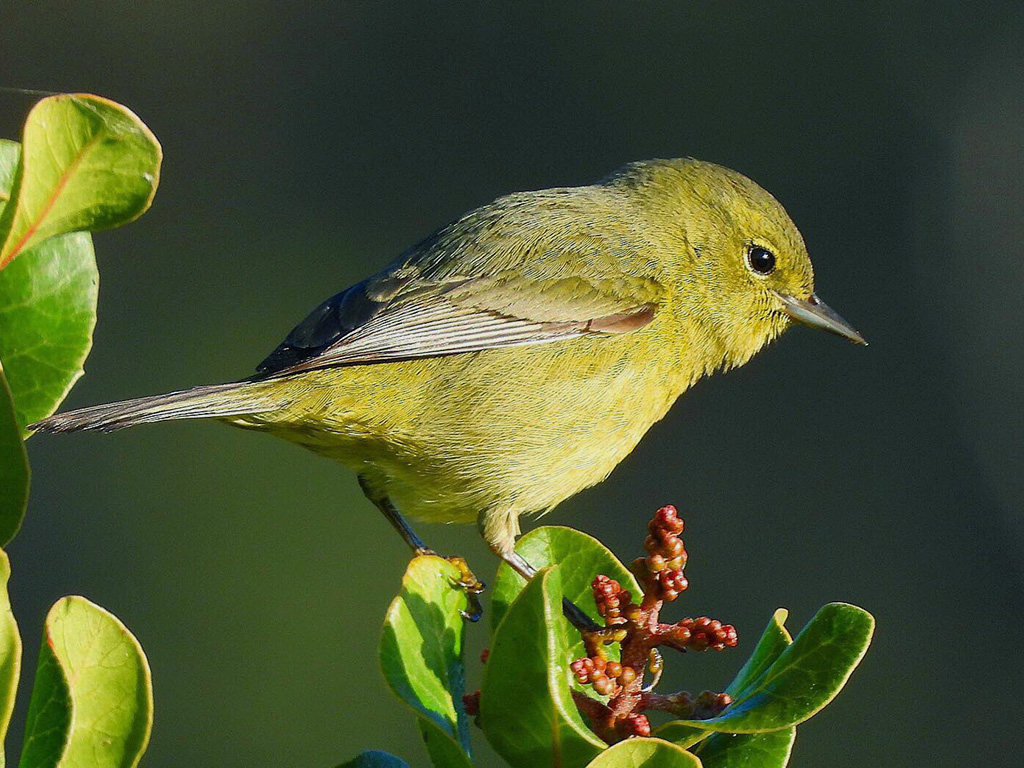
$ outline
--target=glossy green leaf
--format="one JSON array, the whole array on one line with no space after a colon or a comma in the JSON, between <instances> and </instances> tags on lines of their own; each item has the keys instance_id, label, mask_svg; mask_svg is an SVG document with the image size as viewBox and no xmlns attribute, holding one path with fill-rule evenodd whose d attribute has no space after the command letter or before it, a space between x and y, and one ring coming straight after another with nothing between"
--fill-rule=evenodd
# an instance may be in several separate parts
<instances>
[{"instance_id":1,"label":"glossy green leaf","mask_svg":"<svg viewBox=\"0 0 1024 768\"><path fill-rule=\"evenodd\" d=\"M708 738L713 732L688 725L683 720L672 720L654 729L652 735L670 742L680 747L689 748Z\"/></svg>"},{"instance_id":2,"label":"glossy green leaf","mask_svg":"<svg viewBox=\"0 0 1024 768\"><path fill-rule=\"evenodd\" d=\"M83 364L92 344L92 333L95 326L98 276L91 237L88 233L72 233L51 238L30 250L0 272L0 358L5 368L19 424L23 426L52 414L83 372ZM15 142L0 140L0 194L7 193L20 150Z\"/></svg>"},{"instance_id":3,"label":"glossy green leaf","mask_svg":"<svg viewBox=\"0 0 1024 768\"><path fill-rule=\"evenodd\" d=\"M82 597L73 596L60 599L48 613L28 714L20 768L130 768L137 765L149 741L153 711L151 676L147 661L137 640L116 617Z\"/></svg>"},{"instance_id":4,"label":"glossy green leaf","mask_svg":"<svg viewBox=\"0 0 1024 768\"><path fill-rule=\"evenodd\" d=\"M53 413L83 372L83 365L92 345L92 333L95 326L98 276L91 237L88 233L74 233L53 238L33 249L0 273L0 358L4 363L19 423L24 427Z\"/></svg>"},{"instance_id":5,"label":"glossy green leaf","mask_svg":"<svg viewBox=\"0 0 1024 768\"><path fill-rule=\"evenodd\" d=\"M514 768L574 767L585 765L607 746L587 728L572 699L569 667L576 634L562 615L562 588L559 566L552 566L541 570L512 603L493 636L488 661L484 669L480 707L480 722L485 735L497 752Z\"/></svg>"},{"instance_id":6,"label":"glossy green leaf","mask_svg":"<svg viewBox=\"0 0 1024 768\"><path fill-rule=\"evenodd\" d=\"M584 533L568 527L544 526L533 530L522 536L516 544L516 551L533 566L538 569L553 565L560 565L562 584L565 596L598 622L603 623L598 616L592 594L591 583L596 575L603 574L618 581L622 586L631 591L635 599L642 593L633 574L617 559L613 553L596 539ZM525 586L525 580L504 563L500 563L492 594L491 622L493 630L498 627L509 607Z\"/></svg>"},{"instance_id":7,"label":"glossy green leaf","mask_svg":"<svg viewBox=\"0 0 1024 768\"><path fill-rule=\"evenodd\" d=\"M2 218L2 212L9 201L21 155L19 142L4 139L0 139L0 218Z\"/></svg>"},{"instance_id":8,"label":"glossy green leaf","mask_svg":"<svg viewBox=\"0 0 1024 768\"><path fill-rule=\"evenodd\" d=\"M603 752L589 764L589 768L700 768L702 762L691 753L669 742L656 738L633 738L618 743Z\"/></svg>"},{"instance_id":9,"label":"glossy green leaf","mask_svg":"<svg viewBox=\"0 0 1024 768\"><path fill-rule=\"evenodd\" d=\"M706 768L784 768L789 760L796 734L796 727L791 727L784 730L766 733L743 734L721 733L714 733L707 739L699 744L695 750Z\"/></svg>"},{"instance_id":10,"label":"glossy green leaf","mask_svg":"<svg viewBox=\"0 0 1024 768\"><path fill-rule=\"evenodd\" d=\"M713 731L735 733L751 733L780 730L802 722L818 712L838 694L867 650L874 627L874 619L866 611L850 604L832 603L823 607L767 670L744 690L731 707L718 717L706 720L682 721L689 725Z\"/></svg>"},{"instance_id":11,"label":"glossy green leaf","mask_svg":"<svg viewBox=\"0 0 1024 768\"><path fill-rule=\"evenodd\" d=\"M774 663L782 653L792 642L792 638L785 626L785 622L788 617L788 610L780 608L776 610L747 661L728 687L726 691L734 700L740 698L748 688L760 678Z\"/></svg>"},{"instance_id":12,"label":"glossy green leaf","mask_svg":"<svg viewBox=\"0 0 1024 768\"><path fill-rule=\"evenodd\" d=\"M437 768L471 768L472 764L469 754L448 732L434 721L421 716L416 721L426 750L433 765Z\"/></svg>"},{"instance_id":13,"label":"glossy green leaf","mask_svg":"<svg viewBox=\"0 0 1024 768\"><path fill-rule=\"evenodd\" d=\"M5 546L15 535L19 529L24 518L29 494L30 471L27 457L9 388L7 384L2 365L0 365L0 546Z\"/></svg>"},{"instance_id":14,"label":"glossy green leaf","mask_svg":"<svg viewBox=\"0 0 1024 768\"><path fill-rule=\"evenodd\" d=\"M7 587L10 574L10 566L7 554L0 550L0 768L6 764L3 746L14 705L20 673L22 645L17 625L12 612Z\"/></svg>"},{"instance_id":15,"label":"glossy green leaf","mask_svg":"<svg viewBox=\"0 0 1024 768\"><path fill-rule=\"evenodd\" d=\"M125 107L103 98L86 94L63 94L40 100L30 112L23 130L22 159L15 173L9 203L0 218L0 270L6 267L12 260L50 237L71 232L104 230L132 221L148 209L157 188L161 158L160 144L142 121Z\"/></svg>"},{"instance_id":16,"label":"glossy green leaf","mask_svg":"<svg viewBox=\"0 0 1024 768\"><path fill-rule=\"evenodd\" d=\"M337 767L340 768L409 768L408 764L391 754L382 751L374 750L370 750L362 753L354 759Z\"/></svg>"},{"instance_id":17,"label":"glossy green leaf","mask_svg":"<svg viewBox=\"0 0 1024 768\"><path fill-rule=\"evenodd\" d=\"M458 569L446 560L436 556L419 556L411 561L402 581L401 591L391 604L386 615L380 650L381 666L390 688L421 717L420 727L431 759L438 765L458 766L469 765L470 748L467 722L461 700L464 684L463 657L465 622L460 612L468 606L465 591L453 585L460 576Z\"/></svg>"}]
</instances>

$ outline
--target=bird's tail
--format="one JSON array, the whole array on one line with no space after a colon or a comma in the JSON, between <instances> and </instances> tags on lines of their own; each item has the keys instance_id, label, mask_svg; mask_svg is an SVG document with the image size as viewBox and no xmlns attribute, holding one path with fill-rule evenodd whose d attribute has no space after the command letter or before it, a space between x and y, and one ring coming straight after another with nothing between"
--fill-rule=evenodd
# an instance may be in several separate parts
<instances>
[{"instance_id":1,"label":"bird's tail","mask_svg":"<svg viewBox=\"0 0 1024 768\"><path fill-rule=\"evenodd\" d=\"M278 409L286 403L263 382L244 382L199 386L166 394L139 398L89 407L57 414L30 425L28 429L35 432L56 433L93 430L107 432L139 424L179 419L225 417L265 412Z\"/></svg>"}]
</instances>

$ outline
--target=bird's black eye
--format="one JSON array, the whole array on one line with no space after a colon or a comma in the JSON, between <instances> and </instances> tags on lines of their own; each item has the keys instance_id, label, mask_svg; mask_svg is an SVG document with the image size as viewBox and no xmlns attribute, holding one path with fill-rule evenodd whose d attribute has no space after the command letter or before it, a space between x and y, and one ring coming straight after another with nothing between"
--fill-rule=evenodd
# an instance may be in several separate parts
<instances>
[{"instance_id":1,"label":"bird's black eye","mask_svg":"<svg viewBox=\"0 0 1024 768\"><path fill-rule=\"evenodd\" d=\"M774 271L776 264L776 259L775 255L763 247L757 246L751 246L747 253L747 260L749 268L756 273L762 275L767 275Z\"/></svg>"}]
</instances>

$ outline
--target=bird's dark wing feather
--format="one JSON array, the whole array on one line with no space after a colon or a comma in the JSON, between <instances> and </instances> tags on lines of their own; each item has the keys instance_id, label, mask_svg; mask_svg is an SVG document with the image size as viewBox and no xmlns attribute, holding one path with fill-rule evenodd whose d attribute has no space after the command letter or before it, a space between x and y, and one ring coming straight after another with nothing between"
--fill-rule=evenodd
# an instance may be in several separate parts
<instances>
[{"instance_id":1,"label":"bird's dark wing feather","mask_svg":"<svg viewBox=\"0 0 1024 768\"><path fill-rule=\"evenodd\" d=\"M281 375L327 367L456 354L517 345L544 343L587 335L624 333L642 327L652 320L665 291L654 278L630 274L635 265L620 240L610 244L606 238L578 233L549 244L531 233L531 228L507 221L506 209L484 221L487 238L473 237L482 224L467 218L429 238L382 272L355 285L318 306L257 368L262 375Z\"/></svg>"}]
</instances>

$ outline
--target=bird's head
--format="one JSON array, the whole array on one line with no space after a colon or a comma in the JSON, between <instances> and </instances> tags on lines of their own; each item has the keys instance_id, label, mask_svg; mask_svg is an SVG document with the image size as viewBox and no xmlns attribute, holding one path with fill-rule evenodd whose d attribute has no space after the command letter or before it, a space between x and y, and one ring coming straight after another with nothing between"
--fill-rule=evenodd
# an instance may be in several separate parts
<instances>
[{"instance_id":1,"label":"bird's head","mask_svg":"<svg viewBox=\"0 0 1024 768\"><path fill-rule=\"evenodd\" d=\"M863 337L815 294L813 269L803 238L786 211L774 197L745 176L722 166L690 159L649 161L628 166L605 182L627 188L644 210L647 221L651 222L652 240L667 251L665 260L683 298L681 309L711 331L724 347L726 366L739 365L795 322L834 333L858 344L867 344Z\"/></svg>"}]
</instances>

